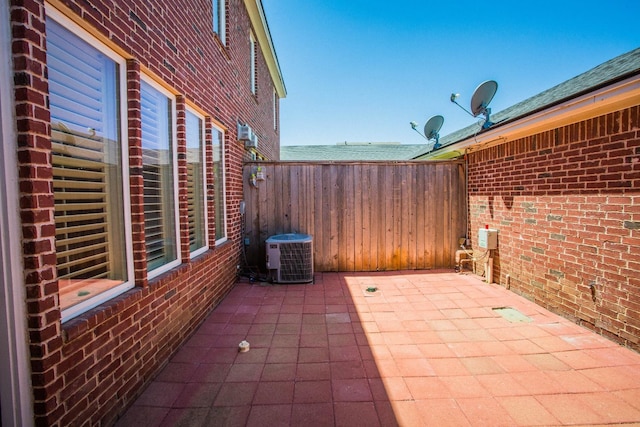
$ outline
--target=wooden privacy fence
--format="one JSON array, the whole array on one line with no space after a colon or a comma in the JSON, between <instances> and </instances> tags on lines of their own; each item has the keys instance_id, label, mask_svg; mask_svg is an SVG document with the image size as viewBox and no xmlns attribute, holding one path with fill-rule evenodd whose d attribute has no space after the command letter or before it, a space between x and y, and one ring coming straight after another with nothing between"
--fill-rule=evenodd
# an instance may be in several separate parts
<instances>
[{"instance_id":1,"label":"wooden privacy fence","mask_svg":"<svg viewBox=\"0 0 640 427\"><path fill-rule=\"evenodd\" d=\"M415 269L453 268L458 239L466 234L466 216L464 163L457 161L441 162L341 162L337 163L295 162L251 162L244 165L245 229L245 250L248 264L265 271L265 240L273 235L293 232L309 234L313 237L314 271L373 271ZM252 182L252 174L265 179Z\"/></svg>"}]
</instances>

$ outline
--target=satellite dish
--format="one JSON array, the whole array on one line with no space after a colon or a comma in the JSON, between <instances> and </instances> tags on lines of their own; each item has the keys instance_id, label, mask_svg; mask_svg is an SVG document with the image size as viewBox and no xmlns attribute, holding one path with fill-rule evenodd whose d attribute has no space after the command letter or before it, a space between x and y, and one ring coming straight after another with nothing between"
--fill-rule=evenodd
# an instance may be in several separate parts
<instances>
[{"instance_id":1,"label":"satellite dish","mask_svg":"<svg viewBox=\"0 0 640 427\"><path fill-rule=\"evenodd\" d=\"M424 127L424 135L429 139L438 139L439 137L438 133L442 126L444 122L444 117L440 115L437 115L430 118L427 122Z\"/></svg>"},{"instance_id":2,"label":"satellite dish","mask_svg":"<svg viewBox=\"0 0 640 427\"><path fill-rule=\"evenodd\" d=\"M496 81L490 80L482 83L475 90L471 100L471 111L474 117L485 113L489 104L493 98L497 90L498 85Z\"/></svg>"},{"instance_id":3,"label":"satellite dish","mask_svg":"<svg viewBox=\"0 0 640 427\"><path fill-rule=\"evenodd\" d=\"M424 127L424 134L427 140L435 139L435 143L431 149L432 150L436 149L440 147L439 140L439 132L444 122L444 117L440 115L437 115L430 118L427 122Z\"/></svg>"},{"instance_id":4,"label":"satellite dish","mask_svg":"<svg viewBox=\"0 0 640 427\"><path fill-rule=\"evenodd\" d=\"M476 117L481 114L485 115L485 121L481 128L486 129L493 124L490 120L490 116L491 110L488 106L497 91L498 83L492 80L488 80L480 84L475 90L471 100L471 112L474 117Z\"/></svg>"}]
</instances>

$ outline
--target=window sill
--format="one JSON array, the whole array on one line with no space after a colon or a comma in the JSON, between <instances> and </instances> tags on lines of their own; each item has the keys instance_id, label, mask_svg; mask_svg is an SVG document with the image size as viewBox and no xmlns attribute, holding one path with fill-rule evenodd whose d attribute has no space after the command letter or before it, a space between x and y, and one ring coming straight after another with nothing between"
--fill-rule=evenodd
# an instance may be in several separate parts
<instances>
[{"instance_id":1,"label":"window sill","mask_svg":"<svg viewBox=\"0 0 640 427\"><path fill-rule=\"evenodd\" d=\"M224 54L228 61L231 61L231 56L229 52L228 44L228 40L227 43L226 43L222 41L217 33L214 33L214 38L217 45L220 51Z\"/></svg>"},{"instance_id":2,"label":"window sill","mask_svg":"<svg viewBox=\"0 0 640 427\"><path fill-rule=\"evenodd\" d=\"M143 288L135 287L126 291L120 295L105 302L69 320L62 324L63 338L64 343L70 342L81 336L88 331L103 323L112 317L116 316L139 300L149 292Z\"/></svg>"}]
</instances>

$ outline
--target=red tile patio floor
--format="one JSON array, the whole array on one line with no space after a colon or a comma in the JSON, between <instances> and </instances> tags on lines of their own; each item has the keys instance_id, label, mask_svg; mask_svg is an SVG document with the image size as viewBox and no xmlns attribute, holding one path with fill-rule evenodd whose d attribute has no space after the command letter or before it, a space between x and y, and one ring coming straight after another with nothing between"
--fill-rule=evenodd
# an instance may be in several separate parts
<instances>
[{"instance_id":1,"label":"red tile patio floor","mask_svg":"<svg viewBox=\"0 0 640 427\"><path fill-rule=\"evenodd\" d=\"M640 354L620 346L542 308L500 286L486 284L476 276L442 272L391 272L383 273L318 273L312 285L270 285L241 281L202 324L118 422L117 426L358 426L571 425L640 424ZM492 309L511 306L530 318L532 322L511 322ZM251 344L248 353L238 353L238 344L245 339ZM371 286L379 289L373 294L365 290Z\"/></svg>"}]
</instances>

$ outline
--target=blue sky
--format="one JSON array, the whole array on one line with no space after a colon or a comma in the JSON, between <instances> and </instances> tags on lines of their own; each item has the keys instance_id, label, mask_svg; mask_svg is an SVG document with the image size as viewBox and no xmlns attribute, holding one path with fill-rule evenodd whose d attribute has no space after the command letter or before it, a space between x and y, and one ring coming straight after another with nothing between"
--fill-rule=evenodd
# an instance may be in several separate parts
<instances>
[{"instance_id":1,"label":"blue sky","mask_svg":"<svg viewBox=\"0 0 640 427\"><path fill-rule=\"evenodd\" d=\"M421 129L429 117L440 113L446 119L439 135L443 136L478 121L449 101L452 92L461 93L457 101L467 109L474 90L482 82L489 79L498 81L498 90L491 104L494 113L577 75L607 60L640 46L640 0L594 1L589 0L518 2L399 0L393 1L361 0L262 0L287 89L287 97L281 101L281 145L332 144L340 142L399 142L405 144L422 144L426 141L410 128L409 121L416 121Z\"/></svg>"}]
</instances>

